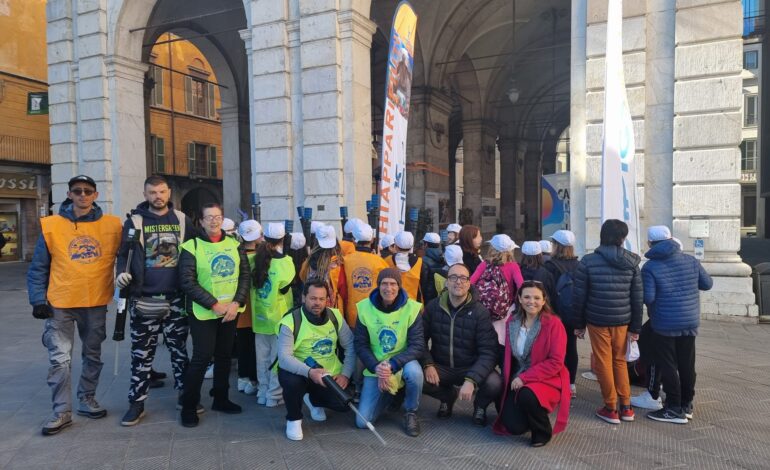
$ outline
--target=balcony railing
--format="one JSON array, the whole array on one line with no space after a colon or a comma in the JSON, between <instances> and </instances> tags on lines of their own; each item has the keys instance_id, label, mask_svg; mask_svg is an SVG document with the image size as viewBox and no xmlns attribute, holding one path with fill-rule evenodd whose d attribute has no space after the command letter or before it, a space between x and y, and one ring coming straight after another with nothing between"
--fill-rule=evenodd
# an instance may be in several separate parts
<instances>
[{"instance_id":1,"label":"balcony railing","mask_svg":"<svg viewBox=\"0 0 770 470\"><path fill-rule=\"evenodd\" d=\"M754 12L751 16L744 16L743 29L743 36L746 37L761 35L765 33L765 15L763 10L758 12Z\"/></svg>"},{"instance_id":2,"label":"balcony railing","mask_svg":"<svg viewBox=\"0 0 770 470\"><path fill-rule=\"evenodd\" d=\"M50 144L48 140L38 139L32 139L8 135L0 135L0 160L8 160L16 162L43 164L51 164L50 151Z\"/></svg>"}]
</instances>

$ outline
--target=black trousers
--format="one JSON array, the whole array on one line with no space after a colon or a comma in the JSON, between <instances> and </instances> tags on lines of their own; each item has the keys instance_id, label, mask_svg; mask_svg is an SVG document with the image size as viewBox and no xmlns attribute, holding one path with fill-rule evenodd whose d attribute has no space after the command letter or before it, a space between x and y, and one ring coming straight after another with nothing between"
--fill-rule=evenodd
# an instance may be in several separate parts
<instances>
[{"instance_id":1,"label":"black trousers","mask_svg":"<svg viewBox=\"0 0 770 470\"><path fill-rule=\"evenodd\" d=\"M188 366L185 377L182 403L184 410L194 410L200 401L200 392L206 369L212 357L214 357L213 395L217 400L227 398L229 386L229 377L231 365L231 358L236 332L236 321L224 322L220 319L210 320L198 320L193 313L189 312L188 317L193 346L192 358Z\"/></svg>"},{"instance_id":2,"label":"black trousers","mask_svg":"<svg viewBox=\"0 0 770 470\"><path fill-rule=\"evenodd\" d=\"M683 405L691 404L694 397L694 388L696 380L695 363L695 336L679 336L675 337L663 336L653 332L656 355L655 364L660 370L663 389L666 394L666 406L680 412Z\"/></svg>"},{"instance_id":3,"label":"black trousers","mask_svg":"<svg viewBox=\"0 0 770 470\"><path fill-rule=\"evenodd\" d=\"M251 327L236 328L236 346L238 362L238 378L247 378L253 382L257 382L256 365L255 336Z\"/></svg>"},{"instance_id":4,"label":"black trousers","mask_svg":"<svg viewBox=\"0 0 770 470\"><path fill-rule=\"evenodd\" d=\"M638 341L638 345L640 350L640 358L638 362L644 367L645 374L644 379L644 384L653 399L658 399L660 395L661 383L661 368L656 366L655 361L656 357L654 333L651 326L651 322L648 320L643 324L640 336Z\"/></svg>"},{"instance_id":5,"label":"black trousers","mask_svg":"<svg viewBox=\"0 0 770 470\"><path fill-rule=\"evenodd\" d=\"M434 364L439 376L439 385L437 386L429 383L425 381L423 387L423 393L433 397L445 403L453 402L454 396L454 386L462 386L465 380L467 369L453 368L437 364ZM494 401L497 401L502 391L502 380L499 373L494 369L481 384L477 384L477 391L473 406L486 409L488 405Z\"/></svg>"},{"instance_id":6,"label":"black trousers","mask_svg":"<svg viewBox=\"0 0 770 470\"><path fill-rule=\"evenodd\" d=\"M551 440L552 433L552 429L548 414L545 408L541 406L537 398L532 390L525 386L515 392L510 389L505 401L500 419L505 428L511 433L515 435L521 435L530 430L532 443L546 443Z\"/></svg>"},{"instance_id":7,"label":"black trousers","mask_svg":"<svg viewBox=\"0 0 770 470\"><path fill-rule=\"evenodd\" d=\"M566 347L566 351L564 363L569 372L570 380L570 384L575 384L578 365L577 336L574 335L574 327L565 325L567 340Z\"/></svg>"},{"instance_id":8,"label":"black trousers","mask_svg":"<svg viewBox=\"0 0 770 470\"><path fill-rule=\"evenodd\" d=\"M278 370L278 379L283 391L283 397L287 412L286 419L289 421L295 421L303 418L302 409L304 394L309 394L310 402L316 407L328 408L340 412L348 411L349 408L328 388L320 386L308 378L279 369Z\"/></svg>"}]
</instances>

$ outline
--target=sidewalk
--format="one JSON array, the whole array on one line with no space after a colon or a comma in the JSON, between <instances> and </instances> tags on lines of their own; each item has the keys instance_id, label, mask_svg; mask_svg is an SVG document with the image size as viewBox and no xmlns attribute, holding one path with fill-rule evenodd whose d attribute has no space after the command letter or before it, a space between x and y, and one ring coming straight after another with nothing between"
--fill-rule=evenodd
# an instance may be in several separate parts
<instances>
[{"instance_id":1,"label":"sidewalk","mask_svg":"<svg viewBox=\"0 0 770 470\"><path fill-rule=\"evenodd\" d=\"M470 425L470 405L456 405L454 418L446 422L435 420L436 401L424 396L419 414L423 432L417 439L402 434L399 414L386 415L374 424L389 444L384 448L368 431L353 429L352 416L330 412L326 423L304 422L305 441L291 442L284 437L284 409L257 407L255 399L233 391L231 397L245 408L243 415L229 416L209 411L202 415L200 427L191 430L180 426L175 408L176 395L167 379L165 388L152 390L146 406L147 414L140 425L126 429L118 424L127 407L126 396L129 378L128 341L119 343L120 368L114 377L115 344L111 339L114 315L110 314L107 339L103 346L104 366L97 397L110 413L101 421L74 416L74 425L57 436L41 437L39 427L50 411L50 393L46 384L47 354L40 342L42 322L32 318L26 295L25 274L28 264L0 264L0 315L4 321L0 333L0 463L1 469L177 469L385 469L586 468L770 468L770 325L703 322L698 343L698 376L694 420L688 425L661 424L644 418L644 410L637 410L637 422L611 426L592 416L601 399L597 383L578 378L578 398L573 403L568 429L542 449L530 449L527 438L504 438ZM168 353L161 345L155 364L157 369L170 373ZM586 341L580 341L581 371L586 369L590 347ZM77 341L73 356L73 372L76 377L80 369L80 347ZM203 405L208 409L211 401L204 399Z\"/></svg>"}]
</instances>

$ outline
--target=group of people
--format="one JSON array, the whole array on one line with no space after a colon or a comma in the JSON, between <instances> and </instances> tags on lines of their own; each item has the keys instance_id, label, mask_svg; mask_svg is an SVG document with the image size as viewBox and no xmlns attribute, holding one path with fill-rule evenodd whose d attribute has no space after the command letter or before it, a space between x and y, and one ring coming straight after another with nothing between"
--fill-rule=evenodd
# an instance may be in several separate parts
<instances>
[{"instance_id":1,"label":"group of people","mask_svg":"<svg viewBox=\"0 0 770 470\"><path fill-rule=\"evenodd\" d=\"M439 400L437 418L450 419L457 399L473 403L472 424L485 427L490 403L498 410L493 432L519 435L529 432L531 445L539 447L566 428L571 400L576 395L577 341L588 331L593 351L593 369L599 381L604 402L595 415L611 424L634 420L625 350L645 330L651 380L647 391L637 400L652 410L650 419L684 424L693 414L695 343L699 321L698 290L711 288L711 279L696 259L683 253L667 227L650 227L648 261L640 271L640 257L623 247L629 229L622 221L608 220L601 226L601 246L578 262L573 232L559 229L549 240L523 242L519 263L513 254L519 246L506 234L495 234L482 252L483 239L478 226L450 224L445 244L436 233L427 233L417 247L410 231L381 237L376 248L373 228L357 218L344 223L341 241L332 226L314 222L307 233L287 233L283 224L245 220L235 228L218 203L203 204L196 224L170 204L170 187L162 176L151 176L144 182L144 199L123 223L99 209L96 182L86 175L73 177L58 214L41 219L42 231L28 275L28 289L34 317L46 320L42 339L49 352L53 412L41 432L54 435L72 423L71 353L76 325L83 345L83 368L77 392L77 414L101 419L107 412L95 399L107 308L116 285L126 299L131 332L131 377L123 426L135 426L144 417L149 388L163 384L152 366L160 334L169 349L182 426L197 427L202 412L201 391L209 367L212 371L211 409L232 415L243 410L229 398L231 357L238 358L238 391L256 395L257 405L286 407L286 438L302 440L303 404L314 421L326 420L326 408L342 412L348 409L339 389L359 404L356 425L362 429L384 412L402 409L405 434L420 435L419 406L423 392ZM650 321L642 329L642 305L647 304ZM665 408L659 397L661 383L666 395ZM187 352L188 334L192 339L192 357ZM558 410L553 426L548 416Z\"/></svg>"}]
</instances>

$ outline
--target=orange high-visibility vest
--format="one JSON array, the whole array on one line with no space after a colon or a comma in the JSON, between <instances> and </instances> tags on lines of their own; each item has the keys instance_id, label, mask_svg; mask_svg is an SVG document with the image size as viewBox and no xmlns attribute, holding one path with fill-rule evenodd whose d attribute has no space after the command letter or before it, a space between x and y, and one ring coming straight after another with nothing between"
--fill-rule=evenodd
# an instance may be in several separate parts
<instances>
[{"instance_id":1,"label":"orange high-visibility vest","mask_svg":"<svg viewBox=\"0 0 770 470\"><path fill-rule=\"evenodd\" d=\"M356 248L355 243L352 242L347 240L341 240L340 243L339 241L341 250L343 256L346 256L355 252L356 252Z\"/></svg>"},{"instance_id":2,"label":"orange high-visibility vest","mask_svg":"<svg viewBox=\"0 0 770 470\"><path fill-rule=\"evenodd\" d=\"M408 271L402 273L402 286L406 291L409 298L416 301L417 299L418 292L420 292L420 278L423 259L418 257L414 266ZM386 259L389 268L397 268L395 261L395 254Z\"/></svg>"},{"instance_id":3,"label":"orange high-visibility vest","mask_svg":"<svg viewBox=\"0 0 770 470\"><path fill-rule=\"evenodd\" d=\"M41 218L42 233L51 257L47 298L52 306L60 309L104 306L110 303L114 292L114 264L121 240L122 226L119 218L111 215L103 215L97 221L82 221L77 223L59 215Z\"/></svg>"},{"instance_id":4,"label":"orange high-visibility vest","mask_svg":"<svg viewBox=\"0 0 770 470\"><path fill-rule=\"evenodd\" d=\"M382 270L388 267L387 262L378 255L367 252L356 251L344 257L344 262L347 285L347 302L345 312L345 317L350 327L355 327L358 312L356 304L369 296L372 290L376 288L377 277Z\"/></svg>"},{"instance_id":5,"label":"orange high-visibility vest","mask_svg":"<svg viewBox=\"0 0 770 470\"><path fill-rule=\"evenodd\" d=\"M327 306L330 308L335 308L339 310L344 314L344 309L345 307L343 299L338 287L340 274L342 267L340 264L330 269L327 279L323 279L329 286L331 291L327 299ZM302 263L299 276L302 283L306 282L311 272L311 268L309 264L309 258ZM332 258L332 264L338 260L336 256Z\"/></svg>"}]
</instances>

